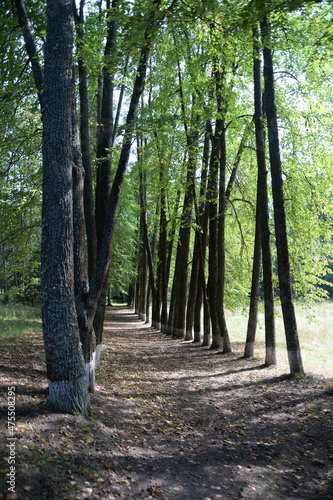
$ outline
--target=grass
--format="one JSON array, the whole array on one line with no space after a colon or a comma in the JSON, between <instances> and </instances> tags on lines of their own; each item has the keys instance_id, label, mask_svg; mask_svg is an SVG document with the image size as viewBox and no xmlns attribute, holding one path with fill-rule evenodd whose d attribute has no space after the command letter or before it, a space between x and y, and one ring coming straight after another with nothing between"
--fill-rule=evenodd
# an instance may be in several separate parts
<instances>
[{"instance_id":1,"label":"grass","mask_svg":"<svg viewBox=\"0 0 333 500\"><path fill-rule=\"evenodd\" d=\"M296 304L296 314L299 338L300 339L301 351L304 368L307 373L322 374L329 377L333 376L333 302L329 301L325 301L312 306L301 304ZM232 342L244 342L246 337L247 325L247 317L246 312L240 311L234 312L227 312L226 316L229 333ZM288 362L287 357L286 344L281 309L277 306L276 331L276 337L278 364ZM258 325L256 337L256 343L264 345L265 341L264 322L264 317L263 312L259 312Z\"/></svg>"},{"instance_id":2,"label":"grass","mask_svg":"<svg viewBox=\"0 0 333 500\"><path fill-rule=\"evenodd\" d=\"M20 338L29 333L42 331L41 309L37 307L26 306L19 304L0 305L0 338Z\"/></svg>"}]
</instances>

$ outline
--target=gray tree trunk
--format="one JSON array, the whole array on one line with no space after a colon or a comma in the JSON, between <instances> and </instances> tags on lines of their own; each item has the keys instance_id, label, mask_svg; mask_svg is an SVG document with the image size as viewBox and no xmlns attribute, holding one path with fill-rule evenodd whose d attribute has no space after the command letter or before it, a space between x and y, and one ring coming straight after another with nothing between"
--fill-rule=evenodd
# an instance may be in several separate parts
<instances>
[{"instance_id":1,"label":"gray tree trunk","mask_svg":"<svg viewBox=\"0 0 333 500\"><path fill-rule=\"evenodd\" d=\"M72 72L73 64L73 13L71 0L47 0L47 35L45 47L45 61L42 116L43 122L43 185L41 291L44 341L45 345L47 373L49 384L49 403L57 411L69 413L86 413L89 409L89 399L84 360L81 345L74 296L74 254L72 173L73 169L73 121L74 97Z\"/></svg>"}]
</instances>

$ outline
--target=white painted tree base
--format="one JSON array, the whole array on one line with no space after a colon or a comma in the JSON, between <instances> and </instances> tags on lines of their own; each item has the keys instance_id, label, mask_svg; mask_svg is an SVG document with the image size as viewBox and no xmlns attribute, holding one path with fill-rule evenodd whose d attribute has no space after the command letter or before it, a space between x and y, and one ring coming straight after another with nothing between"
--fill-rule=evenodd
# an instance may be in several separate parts
<instances>
[{"instance_id":1,"label":"white painted tree base","mask_svg":"<svg viewBox=\"0 0 333 500\"><path fill-rule=\"evenodd\" d=\"M101 364L101 356L102 344L98 344L96 347L95 354L95 369L96 369L100 368Z\"/></svg>"},{"instance_id":2,"label":"white painted tree base","mask_svg":"<svg viewBox=\"0 0 333 500\"><path fill-rule=\"evenodd\" d=\"M48 403L58 412L71 414L76 413L85 414L89 411L90 407L89 394L88 394L86 378L83 376L74 380L48 381L49 389L49 396Z\"/></svg>"},{"instance_id":3,"label":"white painted tree base","mask_svg":"<svg viewBox=\"0 0 333 500\"><path fill-rule=\"evenodd\" d=\"M87 362L85 366L86 372L86 378L89 392L92 393L95 391L95 351L92 356L92 360L88 363Z\"/></svg>"}]
</instances>

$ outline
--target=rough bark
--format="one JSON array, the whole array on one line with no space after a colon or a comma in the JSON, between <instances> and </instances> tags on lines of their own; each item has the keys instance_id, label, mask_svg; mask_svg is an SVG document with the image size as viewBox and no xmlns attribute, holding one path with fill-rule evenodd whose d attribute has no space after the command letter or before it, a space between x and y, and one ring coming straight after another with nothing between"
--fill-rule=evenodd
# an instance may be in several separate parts
<instances>
[{"instance_id":1,"label":"rough bark","mask_svg":"<svg viewBox=\"0 0 333 500\"><path fill-rule=\"evenodd\" d=\"M47 375L49 382L49 403L56 411L86 413L89 408L89 398L74 297L73 198L73 180L72 176L73 166L73 119L74 99L72 70L73 66L73 13L71 0L47 1L47 35L45 47L45 62L43 96L43 181L41 289L44 339L46 356Z\"/></svg>"}]
</instances>

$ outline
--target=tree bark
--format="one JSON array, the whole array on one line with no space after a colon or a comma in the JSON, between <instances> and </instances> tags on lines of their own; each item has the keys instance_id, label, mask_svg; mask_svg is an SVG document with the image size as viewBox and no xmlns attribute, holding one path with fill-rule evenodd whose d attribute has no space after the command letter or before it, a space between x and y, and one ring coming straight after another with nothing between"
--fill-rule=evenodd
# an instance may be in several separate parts
<instances>
[{"instance_id":1,"label":"tree bark","mask_svg":"<svg viewBox=\"0 0 333 500\"><path fill-rule=\"evenodd\" d=\"M275 98L274 77L272 51L270 47L270 27L266 17L261 23L261 28L264 47L263 51L264 63L265 99L265 108L267 120L270 162L271 168L273 198L275 231L276 237L279 287L288 354L290 370L291 375L300 374L304 374L298 335L296 319L292 293L288 244L283 182L282 167L280 153L278 126Z\"/></svg>"},{"instance_id":2,"label":"tree bark","mask_svg":"<svg viewBox=\"0 0 333 500\"><path fill-rule=\"evenodd\" d=\"M89 409L89 399L83 354L81 348L74 296L73 197L73 110L75 106L72 75L73 61L73 12L71 0L48 0L46 13L47 17L47 35L45 47L45 62L43 96L43 182L41 287L43 326L47 372L49 383L49 403L57 411L69 413L86 413Z\"/></svg>"}]
</instances>

